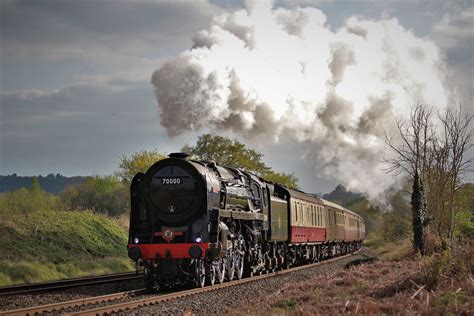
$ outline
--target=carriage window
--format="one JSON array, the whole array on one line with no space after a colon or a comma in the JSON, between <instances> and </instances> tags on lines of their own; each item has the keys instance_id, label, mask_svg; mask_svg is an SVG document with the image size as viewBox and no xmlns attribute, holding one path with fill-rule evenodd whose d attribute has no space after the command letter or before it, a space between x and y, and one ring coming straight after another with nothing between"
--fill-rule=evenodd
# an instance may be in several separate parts
<instances>
[{"instance_id":1,"label":"carriage window","mask_svg":"<svg viewBox=\"0 0 474 316\"><path fill-rule=\"evenodd\" d=\"M305 206L302 202L300 205L301 219L301 223L304 223L306 219L305 210Z\"/></svg>"},{"instance_id":2,"label":"carriage window","mask_svg":"<svg viewBox=\"0 0 474 316\"><path fill-rule=\"evenodd\" d=\"M304 217L304 206L301 202L300 204L300 215L301 223L304 223L305 218Z\"/></svg>"},{"instance_id":3,"label":"carriage window","mask_svg":"<svg viewBox=\"0 0 474 316\"><path fill-rule=\"evenodd\" d=\"M295 222L299 221L298 220L298 215L297 204L298 203L294 202L295 219Z\"/></svg>"},{"instance_id":4,"label":"carriage window","mask_svg":"<svg viewBox=\"0 0 474 316\"><path fill-rule=\"evenodd\" d=\"M302 215L301 204L299 203L297 203L298 217L299 222L301 223L303 220Z\"/></svg>"},{"instance_id":5,"label":"carriage window","mask_svg":"<svg viewBox=\"0 0 474 316\"><path fill-rule=\"evenodd\" d=\"M306 213L306 223L309 224L310 222L310 218L309 220L311 213L310 215L309 205L306 205L305 209Z\"/></svg>"},{"instance_id":6,"label":"carriage window","mask_svg":"<svg viewBox=\"0 0 474 316\"><path fill-rule=\"evenodd\" d=\"M318 226L319 226L319 220L318 216L319 212L319 207L317 207L319 206L315 207L315 225Z\"/></svg>"},{"instance_id":7,"label":"carriage window","mask_svg":"<svg viewBox=\"0 0 474 316\"><path fill-rule=\"evenodd\" d=\"M298 203L298 212L299 222L302 223L304 219L303 218L303 214L302 207L301 203Z\"/></svg>"},{"instance_id":8,"label":"carriage window","mask_svg":"<svg viewBox=\"0 0 474 316\"><path fill-rule=\"evenodd\" d=\"M306 223L309 224L309 214L310 216L309 211L309 206L307 203L304 208L306 214L305 218L306 216Z\"/></svg>"},{"instance_id":9,"label":"carriage window","mask_svg":"<svg viewBox=\"0 0 474 316\"><path fill-rule=\"evenodd\" d=\"M304 207L302 203L300 203L300 223L304 223Z\"/></svg>"},{"instance_id":10,"label":"carriage window","mask_svg":"<svg viewBox=\"0 0 474 316\"><path fill-rule=\"evenodd\" d=\"M302 217L301 215L302 221L302 223L305 223L306 219L305 205L303 204L301 204L301 211Z\"/></svg>"}]
</instances>

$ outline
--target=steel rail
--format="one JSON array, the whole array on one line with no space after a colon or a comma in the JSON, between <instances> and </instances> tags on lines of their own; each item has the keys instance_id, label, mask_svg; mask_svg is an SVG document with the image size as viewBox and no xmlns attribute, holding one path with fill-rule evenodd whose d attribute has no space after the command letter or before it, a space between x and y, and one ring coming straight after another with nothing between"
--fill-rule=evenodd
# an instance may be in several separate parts
<instances>
[{"instance_id":1,"label":"steel rail","mask_svg":"<svg viewBox=\"0 0 474 316\"><path fill-rule=\"evenodd\" d=\"M107 315L115 313L118 313L149 305L154 305L162 302L208 292L214 291L247 283L253 282L267 278L283 275L301 270L323 265L349 257L357 253L357 252L334 258L310 264L299 266L285 270L270 273L228 282L221 284L188 290L162 295L158 295L151 297L135 300L128 302L116 304L65 314L68 316L74 316Z\"/></svg>"},{"instance_id":2,"label":"steel rail","mask_svg":"<svg viewBox=\"0 0 474 316\"><path fill-rule=\"evenodd\" d=\"M124 281L138 279L144 276L135 272L130 272L126 273L113 274L80 278L68 279L51 282L27 284L0 288L0 297L13 295L28 294L46 291L76 287L86 285L102 284L104 283Z\"/></svg>"},{"instance_id":3,"label":"steel rail","mask_svg":"<svg viewBox=\"0 0 474 316\"><path fill-rule=\"evenodd\" d=\"M47 313L56 312L66 308L72 308L80 306L112 301L124 298L129 298L130 296L143 294L145 293L145 289L136 290L123 292L93 297L84 298L62 302L44 305L30 307L12 310L0 311L0 316L9 316L32 315Z\"/></svg>"}]
</instances>

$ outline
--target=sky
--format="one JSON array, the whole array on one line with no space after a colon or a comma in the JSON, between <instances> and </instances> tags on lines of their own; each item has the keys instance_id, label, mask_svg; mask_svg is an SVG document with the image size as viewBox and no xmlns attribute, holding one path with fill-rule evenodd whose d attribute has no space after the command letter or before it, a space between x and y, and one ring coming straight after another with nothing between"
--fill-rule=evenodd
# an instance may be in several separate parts
<instances>
[{"instance_id":1,"label":"sky","mask_svg":"<svg viewBox=\"0 0 474 316\"><path fill-rule=\"evenodd\" d=\"M170 133L170 125L163 126L163 111L170 109L158 104L161 85L152 83L152 75L170 61L196 44L196 34L218 23L215 19L249 7L244 1L101 1L95 0L73 1L18 1L2 0L1 4L0 117L0 174L30 175L60 173L67 176L109 174L116 171L121 157L145 149L168 153L177 151L185 144L193 145L200 134L208 132L237 138L264 154L264 161L276 170L295 173L303 189L310 192L329 192L341 179L321 170L304 147L312 138L298 141L283 132L276 143L268 133L249 136L231 129L213 127L184 130L179 133ZM435 44L439 49L439 57L445 77L444 88L456 94L456 102L461 102L467 112L473 113L474 71L474 6L472 1L303 1L282 0L273 2L272 10L296 10L300 8L318 8L325 16L324 28L335 34L352 18L367 21L396 20L406 34Z\"/></svg>"}]
</instances>

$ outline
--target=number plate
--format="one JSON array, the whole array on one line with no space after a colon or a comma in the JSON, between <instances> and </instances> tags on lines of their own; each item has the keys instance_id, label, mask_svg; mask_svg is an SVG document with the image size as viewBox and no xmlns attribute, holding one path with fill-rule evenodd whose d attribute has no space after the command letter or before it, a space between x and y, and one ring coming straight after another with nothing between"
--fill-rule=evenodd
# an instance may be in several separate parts
<instances>
[{"instance_id":1,"label":"number plate","mask_svg":"<svg viewBox=\"0 0 474 316\"><path fill-rule=\"evenodd\" d=\"M177 185L181 184L181 179L179 178L162 178L161 181L163 185Z\"/></svg>"}]
</instances>

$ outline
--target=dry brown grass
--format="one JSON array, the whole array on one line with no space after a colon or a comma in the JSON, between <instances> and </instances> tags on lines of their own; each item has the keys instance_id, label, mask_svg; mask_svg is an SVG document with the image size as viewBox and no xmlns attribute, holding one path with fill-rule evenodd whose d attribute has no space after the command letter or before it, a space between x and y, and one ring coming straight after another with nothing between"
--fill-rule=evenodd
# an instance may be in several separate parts
<instances>
[{"instance_id":1,"label":"dry brown grass","mask_svg":"<svg viewBox=\"0 0 474 316\"><path fill-rule=\"evenodd\" d=\"M245 312L252 314L292 314L299 315L374 314L404 315L408 314L437 315L451 314L460 315L474 315L474 292L472 256L470 247L463 247L426 257L421 257L409 254L404 257L396 256L390 260L384 259L371 263L364 264L324 275L317 275L303 282L287 285L277 293L273 295L256 299L254 303L246 308ZM401 254L406 251L400 250Z\"/></svg>"},{"instance_id":2,"label":"dry brown grass","mask_svg":"<svg viewBox=\"0 0 474 316\"><path fill-rule=\"evenodd\" d=\"M123 228L126 231L130 230L129 229L130 219L130 215L127 211L126 213L121 214L117 219L119 226Z\"/></svg>"}]
</instances>

